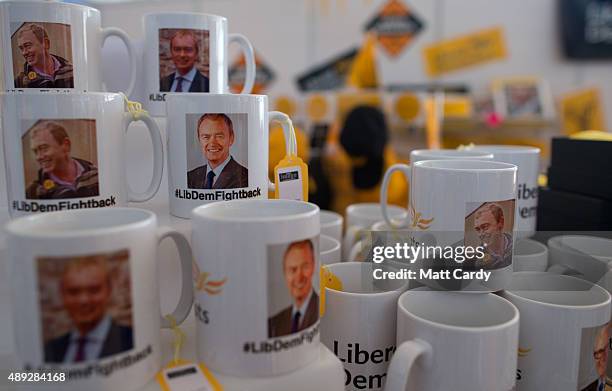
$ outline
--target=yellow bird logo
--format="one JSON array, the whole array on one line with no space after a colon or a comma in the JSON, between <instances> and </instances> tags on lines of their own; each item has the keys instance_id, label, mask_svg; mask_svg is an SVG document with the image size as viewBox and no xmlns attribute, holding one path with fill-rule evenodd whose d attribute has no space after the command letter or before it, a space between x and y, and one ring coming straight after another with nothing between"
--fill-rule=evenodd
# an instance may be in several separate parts
<instances>
[{"instance_id":1,"label":"yellow bird logo","mask_svg":"<svg viewBox=\"0 0 612 391\"><path fill-rule=\"evenodd\" d=\"M326 298L326 288L342 291L343 289L343 285L340 279L335 275L325 266L321 266L320 271L320 317L324 316L326 304L325 298Z\"/></svg>"},{"instance_id":2,"label":"yellow bird logo","mask_svg":"<svg viewBox=\"0 0 612 391\"><path fill-rule=\"evenodd\" d=\"M410 204L409 211L411 217L412 223L413 224L411 224L413 228L418 228L424 230L430 229L429 228L431 224L434 220L434 218L426 219L423 218L421 213L416 211L412 204Z\"/></svg>"},{"instance_id":3,"label":"yellow bird logo","mask_svg":"<svg viewBox=\"0 0 612 391\"><path fill-rule=\"evenodd\" d=\"M211 295L216 295L221 293L223 289L223 285L227 282L227 277L220 280L209 280L210 273L206 272L201 272L198 266L195 262L192 262L193 272L193 281L195 290L207 293Z\"/></svg>"}]
</instances>

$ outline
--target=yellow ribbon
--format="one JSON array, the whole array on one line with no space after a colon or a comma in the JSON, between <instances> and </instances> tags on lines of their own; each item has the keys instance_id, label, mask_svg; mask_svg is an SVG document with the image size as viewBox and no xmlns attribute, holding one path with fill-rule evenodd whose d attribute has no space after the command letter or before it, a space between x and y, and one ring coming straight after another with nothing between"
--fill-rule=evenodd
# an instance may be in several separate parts
<instances>
[{"instance_id":1,"label":"yellow ribbon","mask_svg":"<svg viewBox=\"0 0 612 391\"><path fill-rule=\"evenodd\" d=\"M172 364L177 365L181 362L180 357L180 353L182 349L186 336L185 334L177 324L176 319L171 315L166 315L163 317L170 322L171 328L175 335L175 338L173 342L173 348L174 352Z\"/></svg>"},{"instance_id":2,"label":"yellow ribbon","mask_svg":"<svg viewBox=\"0 0 612 391\"><path fill-rule=\"evenodd\" d=\"M124 101L127 107L128 112L132 115L135 120L139 120L141 115L147 115L148 113L147 111L142 108L142 104L138 102L134 101L130 101L125 94L121 93L124 99Z\"/></svg>"}]
</instances>

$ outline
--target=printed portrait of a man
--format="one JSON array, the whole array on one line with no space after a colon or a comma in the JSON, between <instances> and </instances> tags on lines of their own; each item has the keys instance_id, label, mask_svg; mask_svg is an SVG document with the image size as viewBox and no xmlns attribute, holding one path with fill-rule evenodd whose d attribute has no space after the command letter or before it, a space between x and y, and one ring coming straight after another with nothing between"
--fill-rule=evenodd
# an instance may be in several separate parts
<instances>
[{"instance_id":1,"label":"printed portrait of a man","mask_svg":"<svg viewBox=\"0 0 612 391\"><path fill-rule=\"evenodd\" d=\"M312 240L302 240L288 244L282 256L282 274L284 278L285 289L289 293L291 304L269 317L268 322L268 338L274 338L299 332L313 326L319 320L319 298L314 289L313 279L318 271L315 258L315 251Z\"/></svg>"},{"instance_id":2,"label":"printed portrait of a man","mask_svg":"<svg viewBox=\"0 0 612 391\"><path fill-rule=\"evenodd\" d=\"M38 88L42 89L61 88L74 88L74 83L70 26L57 23L32 23L28 22L20 25L12 36L13 56L14 88Z\"/></svg>"},{"instance_id":3,"label":"printed portrait of a man","mask_svg":"<svg viewBox=\"0 0 612 391\"><path fill-rule=\"evenodd\" d=\"M99 195L99 186L97 160L95 120L40 120L27 130L22 139L24 158L24 166L26 189L25 193L27 199L58 199L90 197Z\"/></svg>"},{"instance_id":4,"label":"printed portrait of a man","mask_svg":"<svg viewBox=\"0 0 612 391\"><path fill-rule=\"evenodd\" d=\"M129 283L128 251L112 254L104 254L58 259L43 258L39 260L39 273L41 290L55 293L48 295L51 299L58 302L57 308L49 300L43 301L43 320L46 316L48 322L45 326L46 332L53 328L54 335L44 339L44 361L48 363L78 363L105 358L133 349L134 345L134 336L131 324L131 301ZM127 322L121 320L119 315L122 304L125 308L129 304L123 311ZM111 276L112 269L116 277Z\"/></svg>"},{"instance_id":5,"label":"printed portrait of a man","mask_svg":"<svg viewBox=\"0 0 612 391\"><path fill-rule=\"evenodd\" d=\"M208 69L208 31L204 30L180 29L160 29L160 92L209 92L209 79L206 74L202 71L202 67ZM164 41L169 41L169 54L164 51Z\"/></svg>"},{"instance_id":6,"label":"printed portrait of a man","mask_svg":"<svg viewBox=\"0 0 612 391\"><path fill-rule=\"evenodd\" d=\"M200 116L196 125L195 135L199 152L206 163L188 171L187 175L188 189L222 189L243 188L248 186L248 169L237 161L231 154L231 149L238 141L238 135L233 122L229 115L219 113L208 113ZM247 140L242 140L245 145Z\"/></svg>"}]
</instances>

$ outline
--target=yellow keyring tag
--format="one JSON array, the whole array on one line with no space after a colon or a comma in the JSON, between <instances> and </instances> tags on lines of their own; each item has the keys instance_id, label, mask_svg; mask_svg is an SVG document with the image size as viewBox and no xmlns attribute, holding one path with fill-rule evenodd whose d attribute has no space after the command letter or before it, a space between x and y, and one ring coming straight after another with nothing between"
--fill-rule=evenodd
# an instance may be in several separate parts
<instances>
[{"instance_id":1,"label":"yellow keyring tag","mask_svg":"<svg viewBox=\"0 0 612 391\"><path fill-rule=\"evenodd\" d=\"M291 119L285 114L278 112L273 113L278 117L276 118L282 125L285 138L286 150L286 156L274 167L274 193L276 199L290 199L295 200L308 201L308 186L309 182L308 167L297 154L297 141L294 128Z\"/></svg>"},{"instance_id":2,"label":"yellow keyring tag","mask_svg":"<svg viewBox=\"0 0 612 391\"><path fill-rule=\"evenodd\" d=\"M163 391L177 391L169 384L167 375L171 370L183 367L190 370L185 373L192 373L198 369L203 375L203 379L195 379L195 386L208 382L214 391L223 391L223 387L215 377L213 373L202 363L197 364L179 357L186 338L185 334L177 324L176 319L171 315L167 315L163 317L170 322L171 328L175 336L173 343L173 359L160 371L156 375L156 379L162 390ZM177 372L181 372L181 370L177 370Z\"/></svg>"}]
</instances>

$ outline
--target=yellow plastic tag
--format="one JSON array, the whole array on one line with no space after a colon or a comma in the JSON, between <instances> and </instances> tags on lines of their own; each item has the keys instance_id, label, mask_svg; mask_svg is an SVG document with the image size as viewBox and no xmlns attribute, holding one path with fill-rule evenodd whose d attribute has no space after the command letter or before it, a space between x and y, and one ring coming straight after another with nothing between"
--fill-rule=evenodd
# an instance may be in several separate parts
<instances>
[{"instance_id":1,"label":"yellow plastic tag","mask_svg":"<svg viewBox=\"0 0 612 391\"><path fill-rule=\"evenodd\" d=\"M284 157L274 168L275 186L275 199L290 199L295 200L308 201L308 166L296 155L292 154Z\"/></svg>"},{"instance_id":2,"label":"yellow plastic tag","mask_svg":"<svg viewBox=\"0 0 612 391\"><path fill-rule=\"evenodd\" d=\"M180 353L186 337L184 333L177 324L175 319L169 314L164 317L169 320L172 329L175 334L175 338L173 342L173 348L174 352L172 360L156 374L156 379L160 386L162 391L222 391L223 387L214 376L212 372L202 363L196 363L186 360L180 358Z\"/></svg>"}]
</instances>

